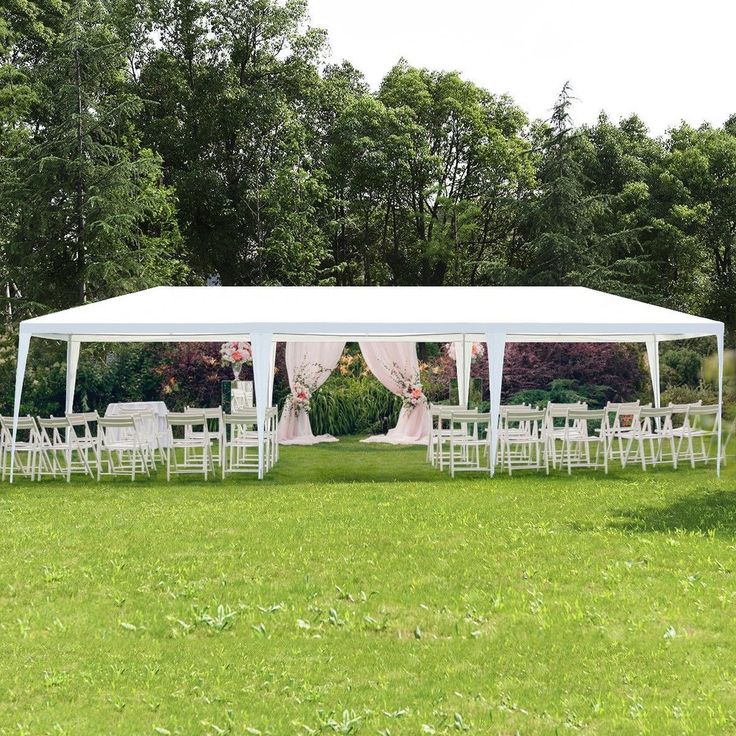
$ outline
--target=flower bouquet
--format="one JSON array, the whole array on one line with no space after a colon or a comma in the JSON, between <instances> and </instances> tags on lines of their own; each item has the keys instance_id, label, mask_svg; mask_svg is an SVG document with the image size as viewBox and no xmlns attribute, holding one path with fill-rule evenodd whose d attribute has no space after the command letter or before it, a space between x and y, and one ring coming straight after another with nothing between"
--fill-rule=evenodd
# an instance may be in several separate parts
<instances>
[{"instance_id":1,"label":"flower bouquet","mask_svg":"<svg viewBox=\"0 0 736 736\"><path fill-rule=\"evenodd\" d=\"M291 412L294 416L298 417L302 412L309 413L311 409L310 401L311 393L309 389L305 387L298 387L294 392L287 397L286 402L287 411Z\"/></svg>"},{"instance_id":2,"label":"flower bouquet","mask_svg":"<svg viewBox=\"0 0 736 736\"><path fill-rule=\"evenodd\" d=\"M395 363L388 369L394 381L399 385L400 392L403 402L403 407L410 410L427 401L422 388L420 377L418 372L412 375L408 375Z\"/></svg>"},{"instance_id":3,"label":"flower bouquet","mask_svg":"<svg viewBox=\"0 0 736 736\"><path fill-rule=\"evenodd\" d=\"M308 414L311 409L311 394L315 391L318 386L318 378L325 370L323 366L317 363L303 365L293 378L293 384L294 388L287 398L285 404L285 410L297 417L303 412Z\"/></svg>"},{"instance_id":4,"label":"flower bouquet","mask_svg":"<svg viewBox=\"0 0 736 736\"><path fill-rule=\"evenodd\" d=\"M240 372L244 364L250 364L252 361L252 354L250 342L224 342L221 347L221 359L222 365L229 365L233 368L234 380L239 380Z\"/></svg>"}]
</instances>

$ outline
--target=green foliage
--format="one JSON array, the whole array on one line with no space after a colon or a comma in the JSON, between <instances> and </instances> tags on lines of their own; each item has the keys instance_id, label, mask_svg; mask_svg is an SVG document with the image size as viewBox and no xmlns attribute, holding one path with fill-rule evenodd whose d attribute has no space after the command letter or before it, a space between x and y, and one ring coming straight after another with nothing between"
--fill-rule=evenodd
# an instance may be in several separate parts
<instances>
[{"instance_id":1,"label":"green foliage","mask_svg":"<svg viewBox=\"0 0 736 736\"><path fill-rule=\"evenodd\" d=\"M395 425L402 404L401 399L388 391L372 376L353 378L334 375L311 398L310 423L315 434L351 435L380 433Z\"/></svg>"},{"instance_id":2,"label":"green foliage","mask_svg":"<svg viewBox=\"0 0 736 736\"><path fill-rule=\"evenodd\" d=\"M610 387L603 385L582 384L572 379L559 379L551 381L547 389L532 389L519 392L509 398L509 404L530 404L534 406L546 406L547 402L564 403L571 403L581 401L588 403L591 408L601 408L610 399L611 391Z\"/></svg>"},{"instance_id":3,"label":"green foliage","mask_svg":"<svg viewBox=\"0 0 736 736\"><path fill-rule=\"evenodd\" d=\"M701 377L701 370L702 356L696 351L687 347L681 347L675 350L669 350L663 351L660 360L661 383L666 386L698 385Z\"/></svg>"},{"instance_id":4,"label":"green foliage","mask_svg":"<svg viewBox=\"0 0 736 736\"><path fill-rule=\"evenodd\" d=\"M5 124L18 126L26 135L0 138L0 153L7 176L0 189L0 208L11 233L0 245L3 249L6 284L16 295L15 303L30 313L55 307L68 306L162 283L177 283L187 276L187 269L177 258L179 235L175 215L173 190L161 185L161 158L140 145L134 122L143 104L130 86L127 74L126 44L118 37L110 8L99 0L73 0L64 10L56 30L36 56L25 56L22 44L16 49L20 60L14 65L25 81L33 102L20 104L16 96L17 119Z\"/></svg>"},{"instance_id":5,"label":"green foliage","mask_svg":"<svg viewBox=\"0 0 736 736\"><path fill-rule=\"evenodd\" d=\"M701 400L705 404L715 404L718 400L717 390L707 384L699 383L695 385L680 385L670 386L662 392L661 400L663 405L670 403L680 404L685 403L694 403Z\"/></svg>"}]
</instances>

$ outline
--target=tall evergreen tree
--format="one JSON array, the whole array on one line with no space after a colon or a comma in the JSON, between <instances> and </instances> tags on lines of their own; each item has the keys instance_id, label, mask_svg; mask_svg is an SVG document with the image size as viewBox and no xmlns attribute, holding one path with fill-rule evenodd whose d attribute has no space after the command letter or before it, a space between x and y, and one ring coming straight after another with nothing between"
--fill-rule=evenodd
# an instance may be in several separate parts
<instances>
[{"instance_id":1,"label":"tall evergreen tree","mask_svg":"<svg viewBox=\"0 0 736 736\"><path fill-rule=\"evenodd\" d=\"M142 103L127 84L125 43L117 36L109 9L97 0L73 0L65 11L57 35L27 73L37 97L23 125L32 132L25 148L5 163L13 172L12 185L4 189L4 201L15 222L14 236L7 253L10 279L18 286L28 310L66 306L156 284L180 281L188 270L178 259L179 238L172 191L161 185L161 159L140 145L133 123Z\"/></svg>"}]
</instances>

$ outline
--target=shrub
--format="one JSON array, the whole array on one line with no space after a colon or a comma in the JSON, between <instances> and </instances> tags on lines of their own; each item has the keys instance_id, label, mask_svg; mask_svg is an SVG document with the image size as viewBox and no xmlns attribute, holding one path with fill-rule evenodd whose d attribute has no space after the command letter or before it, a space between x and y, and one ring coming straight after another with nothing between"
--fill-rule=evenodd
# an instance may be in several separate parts
<instances>
[{"instance_id":1,"label":"shrub","mask_svg":"<svg viewBox=\"0 0 736 736\"><path fill-rule=\"evenodd\" d=\"M311 398L310 420L314 434L328 434L339 435L377 433L395 425L402 405L401 399L390 392L372 376L355 378L333 375L325 383Z\"/></svg>"},{"instance_id":2,"label":"shrub","mask_svg":"<svg viewBox=\"0 0 736 736\"><path fill-rule=\"evenodd\" d=\"M579 401L585 402L592 408L602 408L609 399L612 390L609 386L599 385L582 384L572 379L558 379L551 382L546 389L531 389L519 392L509 398L509 404L521 404L526 403L543 407L549 402L560 403L573 403Z\"/></svg>"}]
</instances>

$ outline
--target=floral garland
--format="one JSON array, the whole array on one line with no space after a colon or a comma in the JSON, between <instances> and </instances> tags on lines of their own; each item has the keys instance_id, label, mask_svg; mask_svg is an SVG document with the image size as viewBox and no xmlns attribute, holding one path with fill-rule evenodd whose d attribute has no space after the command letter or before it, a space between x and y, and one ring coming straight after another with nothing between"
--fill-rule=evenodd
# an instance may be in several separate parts
<instances>
[{"instance_id":1,"label":"floral garland","mask_svg":"<svg viewBox=\"0 0 736 736\"><path fill-rule=\"evenodd\" d=\"M302 366L301 370L294 376L293 380L294 390L287 396L284 407L286 412L290 413L297 417L303 412L309 414L311 410L311 396L316 388L316 378L326 369L318 363L314 363L307 366Z\"/></svg>"},{"instance_id":2,"label":"floral garland","mask_svg":"<svg viewBox=\"0 0 736 736\"><path fill-rule=\"evenodd\" d=\"M412 410L421 404L426 403L427 400L422 387L419 373L418 371L410 375L405 374L395 362L389 369L391 376L399 386L404 408L408 410Z\"/></svg>"},{"instance_id":3,"label":"floral garland","mask_svg":"<svg viewBox=\"0 0 736 736\"><path fill-rule=\"evenodd\" d=\"M306 387L299 387L286 398L285 405L286 411L292 413L296 418L303 412L309 414L311 407L310 401L311 397L311 391Z\"/></svg>"}]
</instances>

